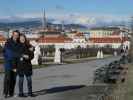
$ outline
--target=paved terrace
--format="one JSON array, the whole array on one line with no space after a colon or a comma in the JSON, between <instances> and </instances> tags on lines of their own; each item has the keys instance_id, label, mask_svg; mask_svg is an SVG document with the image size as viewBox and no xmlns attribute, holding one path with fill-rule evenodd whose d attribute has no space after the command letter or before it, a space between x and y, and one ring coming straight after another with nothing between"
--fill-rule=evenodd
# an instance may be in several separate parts
<instances>
[{"instance_id":1,"label":"paved terrace","mask_svg":"<svg viewBox=\"0 0 133 100\"><path fill-rule=\"evenodd\" d=\"M17 98L19 97L8 98L8 100L90 100L92 99L87 99L88 92L93 90L92 88L90 89L89 85L91 85L93 80L93 73L95 69L115 60L119 59L119 57L112 57L108 58L99 60L94 60L82 63L71 64L61 65L53 65L49 67L38 69L34 70L33 79L33 92L34 92L39 95L33 98L27 97L29 98ZM2 95L3 83L3 74L1 74L0 77L0 91ZM14 92L18 93L18 87L16 84L16 91ZM25 88L26 86L26 81L24 84ZM0 100L5 100L2 98L0 98ZM0 97L2 97L1 94Z\"/></svg>"}]
</instances>

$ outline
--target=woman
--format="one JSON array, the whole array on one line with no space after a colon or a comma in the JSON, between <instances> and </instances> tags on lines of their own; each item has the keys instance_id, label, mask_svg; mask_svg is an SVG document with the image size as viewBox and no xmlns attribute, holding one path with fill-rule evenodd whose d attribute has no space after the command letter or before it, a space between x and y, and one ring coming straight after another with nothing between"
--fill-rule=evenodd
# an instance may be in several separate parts
<instances>
[{"instance_id":1,"label":"woman","mask_svg":"<svg viewBox=\"0 0 133 100\"><path fill-rule=\"evenodd\" d=\"M26 77L27 81L28 92L28 96L32 96L30 97L34 96L32 93L32 77L31 79L32 73L32 67L31 60L33 59L34 55L34 50L33 46L31 46L27 40L25 35L23 34L21 34L20 37L19 42L20 40L20 47L19 51L20 50L19 52L20 56L18 65L17 70L17 71L19 78L19 97L25 97L23 90L23 86L24 76Z\"/></svg>"}]
</instances>

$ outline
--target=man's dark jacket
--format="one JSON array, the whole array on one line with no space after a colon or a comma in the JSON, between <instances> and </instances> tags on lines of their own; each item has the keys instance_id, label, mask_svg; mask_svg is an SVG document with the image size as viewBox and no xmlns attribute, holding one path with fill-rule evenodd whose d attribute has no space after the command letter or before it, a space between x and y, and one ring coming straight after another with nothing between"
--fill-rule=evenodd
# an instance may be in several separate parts
<instances>
[{"instance_id":1,"label":"man's dark jacket","mask_svg":"<svg viewBox=\"0 0 133 100\"><path fill-rule=\"evenodd\" d=\"M19 43L15 41L11 38L10 39L9 38L5 44L3 51L4 59L4 69L7 70L11 70L17 67L17 62L19 61L17 61L19 57L18 50L20 49L19 44Z\"/></svg>"}]
</instances>

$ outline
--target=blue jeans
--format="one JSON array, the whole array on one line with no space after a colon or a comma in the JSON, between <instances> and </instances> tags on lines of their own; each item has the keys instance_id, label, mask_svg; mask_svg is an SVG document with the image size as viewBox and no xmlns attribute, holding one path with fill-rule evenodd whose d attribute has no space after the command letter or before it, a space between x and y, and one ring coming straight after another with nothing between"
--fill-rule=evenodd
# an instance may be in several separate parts
<instances>
[{"instance_id":1,"label":"blue jeans","mask_svg":"<svg viewBox=\"0 0 133 100\"><path fill-rule=\"evenodd\" d=\"M29 95L32 94L32 80L31 75L29 76L25 76L27 81L28 93ZM24 79L24 75L19 75L19 93L20 95L24 93L23 90L23 85Z\"/></svg>"}]
</instances>

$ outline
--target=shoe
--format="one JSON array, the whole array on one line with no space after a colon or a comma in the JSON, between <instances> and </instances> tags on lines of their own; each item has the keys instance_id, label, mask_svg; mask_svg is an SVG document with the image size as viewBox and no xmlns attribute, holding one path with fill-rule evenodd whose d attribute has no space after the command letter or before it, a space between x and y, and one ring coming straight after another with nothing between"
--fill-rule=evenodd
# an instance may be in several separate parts
<instances>
[{"instance_id":1,"label":"shoe","mask_svg":"<svg viewBox=\"0 0 133 100\"><path fill-rule=\"evenodd\" d=\"M32 97L36 97L36 95L34 94L28 94L28 96Z\"/></svg>"},{"instance_id":2,"label":"shoe","mask_svg":"<svg viewBox=\"0 0 133 100\"><path fill-rule=\"evenodd\" d=\"M8 98L8 95L4 95L4 98Z\"/></svg>"},{"instance_id":3,"label":"shoe","mask_svg":"<svg viewBox=\"0 0 133 100\"><path fill-rule=\"evenodd\" d=\"M10 98L14 96L12 95L6 95L4 94L3 96L6 100L6 98Z\"/></svg>"},{"instance_id":4,"label":"shoe","mask_svg":"<svg viewBox=\"0 0 133 100\"><path fill-rule=\"evenodd\" d=\"M15 98L19 95L16 94L12 97L16 97Z\"/></svg>"},{"instance_id":5,"label":"shoe","mask_svg":"<svg viewBox=\"0 0 133 100\"><path fill-rule=\"evenodd\" d=\"M8 98L9 97L13 97L15 95L13 94L9 94Z\"/></svg>"},{"instance_id":6,"label":"shoe","mask_svg":"<svg viewBox=\"0 0 133 100\"><path fill-rule=\"evenodd\" d=\"M13 97L14 95L14 93L9 93L9 97Z\"/></svg>"},{"instance_id":7,"label":"shoe","mask_svg":"<svg viewBox=\"0 0 133 100\"><path fill-rule=\"evenodd\" d=\"M23 94L19 94L18 97L27 97L27 96Z\"/></svg>"}]
</instances>

